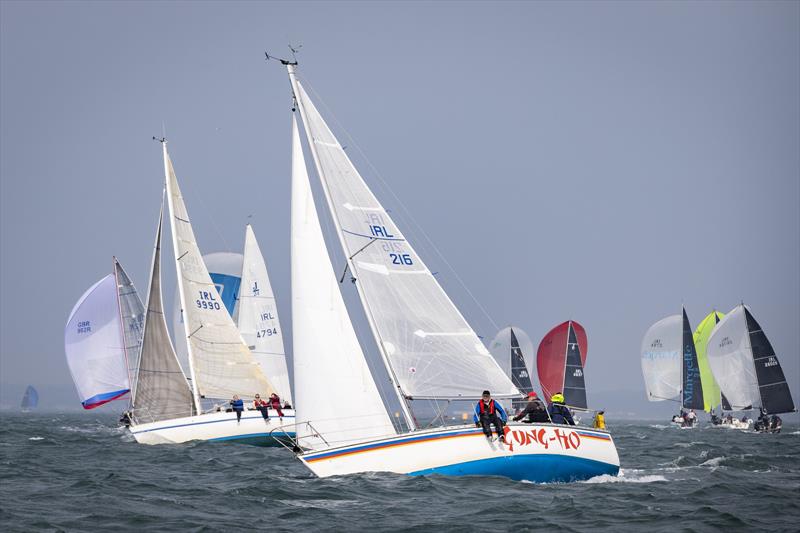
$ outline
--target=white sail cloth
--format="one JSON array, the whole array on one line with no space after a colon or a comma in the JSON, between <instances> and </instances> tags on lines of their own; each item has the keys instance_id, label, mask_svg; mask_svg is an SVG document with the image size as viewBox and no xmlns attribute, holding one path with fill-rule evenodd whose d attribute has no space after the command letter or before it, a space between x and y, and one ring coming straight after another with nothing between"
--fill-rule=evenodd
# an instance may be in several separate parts
<instances>
[{"instance_id":1,"label":"white sail cloth","mask_svg":"<svg viewBox=\"0 0 800 533\"><path fill-rule=\"evenodd\" d=\"M118 290L115 274L109 274L87 290L75 305L68 319L65 329L65 349L67 361L82 404L85 409L90 409L117 398L129 392L130 385L118 296Z\"/></svg>"},{"instance_id":2,"label":"white sail cloth","mask_svg":"<svg viewBox=\"0 0 800 533\"><path fill-rule=\"evenodd\" d=\"M260 365L264 373L272 383L281 399L292 401L291 389L283 342L283 331L279 322L277 306L269 278L266 264L251 226L247 224L246 229L244 255L239 293L238 314L238 327L253 356Z\"/></svg>"},{"instance_id":3,"label":"white sail cloth","mask_svg":"<svg viewBox=\"0 0 800 533\"><path fill-rule=\"evenodd\" d=\"M138 365L143 331L144 307L133 283L116 258L114 258L114 266L117 279L118 293L121 320L123 331L124 345L128 366L128 373L131 379L131 396L133 396L136 385L136 377L138 373Z\"/></svg>"},{"instance_id":4,"label":"white sail cloth","mask_svg":"<svg viewBox=\"0 0 800 533\"><path fill-rule=\"evenodd\" d=\"M495 359L505 374L510 376L511 372L511 353L512 349L511 338L512 327L505 327L498 332L494 338L489 344L489 351ZM518 327L513 327L513 331L524 360L526 369L530 371L533 367L533 355L535 352L534 347L527 333ZM530 380L533 382L532 375Z\"/></svg>"},{"instance_id":5,"label":"white sail cloth","mask_svg":"<svg viewBox=\"0 0 800 533\"><path fill-rule=\"evenodd\" d=\"M490 389L495 397L508 397L518 395L519 391L496 363L480 340L368 187L320 115L301 84L297 81L295 94L302 113L310 145L346 257L352 258L350 264L377 341L390 366L393 373L405 396L417 398L440 398L479 397L483 389Z\"/></svg>"},{"instance_id":6,"label":"white sail cloth","mask_svg":"<svg viewBox=\"0 0 800 533\"><path fill-rule=\"evenodd\" d=\"M395 433L351 324L324 242L302 152L296 121L293 116L292 129L291 266L294 376L295 384L295 407L298 440L303 447L313 449L362 441Z\"/></svg>"},{"instance_id":7,"label":"white sail cloth","mask_svg":"<svg viewBox=\"0 0 800 533\"><path fill-rule=\"evenodd\" d=\"M750 347L750 340L745 315L744 306L738 306L724 317L715 327L710 336L707 345L707 355L714 377L734 410L740 410L746 408L761 408L761 398L757 376Z\"/></svg>"},{"instance_id":8,"label":"white sail cloth","mask_svg":"<svg viewBox=\"0 0 800 533\"><path fill-rule=\"evenodd\" d=\"M665 318L657 322L650 327L644 337L641 349L641 358L642 370L649 401L657 401L679 399L682 387L682 377L681 373L682 361L683 317L678 313Z\"/></svg>"},{"instance_id":9,"label":"white sail cloth","mask_svg":"<svg viewBox=\"0 0 800 533\"><path fill-rule=\"evenodd\" d=\"M269 395L275 390L248 349L214 285L203 261L169 155L164 142L163 152L174 250L178 275L178 284L183 306L184 332L187 342L193 382L197 395L210 398L229 398L236 394L245 397L252 397L257 393Z\"/></svg>"}]
</instances>

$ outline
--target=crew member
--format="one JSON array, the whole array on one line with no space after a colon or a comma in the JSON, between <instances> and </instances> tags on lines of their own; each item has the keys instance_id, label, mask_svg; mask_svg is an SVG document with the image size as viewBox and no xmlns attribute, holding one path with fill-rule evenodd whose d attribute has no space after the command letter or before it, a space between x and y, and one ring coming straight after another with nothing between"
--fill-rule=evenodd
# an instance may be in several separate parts
<instances>
[{"instance_id":1,"label":"crew member","mask_svg":"<svg viewBox=\"0 0 800 533\"><path fill-rule=\"evenodd\" d=\"M271 408L275 410L282 421L283 413L281 407L281 401L278 395L273 392L270 396L269 401Z\"/></svg>"},{"instance_id":2,"label":"crew member","mask_svg":"<svg viewBox=\"0 0 800 533\"><path fill-rule=\"evenodd\" d=\"M491 424L494 424L499 440L504 441L503 430L504 424L507 420L507 415L501 404L493 400L489 391L485 390L482 394L482 398L476 404L473 418L476 426L482 426L486 438L492 440Z\"/></svg>"},{"instance_id":3,"label":"crew member","mask_svg":"<svg viewBox=\"0 0 800 533\"><path fill-rule=\"evenodd\" d=\"M598 429L606 429L604 418L604 411L598 411L595 416L593 422L593 428Z\"/></svg>"},{"instance_id":4,"label":"crew member","mask_svg":"<svg viewBox=\"0 0 800 533\"><path fill-rule=\"evenodd\" d=\"M522 421L526 423L549 422L549 419L546 408L543 402L538 398L537 393L532 391L528 393L528 402L523 411L513 417L514 422L521 420L527 416L527 419Z\"/></svg>"},{"instance_id":5,"label":"crew member","mask_svg":"<svg viewBox=\"0 0 800 533\"><path fill-rule=\"evenodd\" d=\"M229 403L236 414L237 419L237 423L239 423L241 419L242 413L244 409L244 402L240 399L238 395L234 395L232 401L231 399Z\"/></svg>"},{"instance_id":6,"label":"crew member","mask_svg":"<svg viewBox=\"0 0 800 533\"><path fill-rule=\"evenodd\" d=\"M268 404L266 401L262 400L259 394L256 394L253 404L255 409L261 412L262 416L264 420L269 420L268 408Z\"/></svg>"},{"instance_id":7,"label":"crew member","mask_svg":"<svg viewBox=\"0 0 800 533\"><path fill-rule=\"evenodd\" d=\"M576 425L569 409L564 403L565 400L563 394L559 392L555 394L551 397L551 402L548 408L551 420L555 424L561 424Z\"/></svg>"}]
</instances>

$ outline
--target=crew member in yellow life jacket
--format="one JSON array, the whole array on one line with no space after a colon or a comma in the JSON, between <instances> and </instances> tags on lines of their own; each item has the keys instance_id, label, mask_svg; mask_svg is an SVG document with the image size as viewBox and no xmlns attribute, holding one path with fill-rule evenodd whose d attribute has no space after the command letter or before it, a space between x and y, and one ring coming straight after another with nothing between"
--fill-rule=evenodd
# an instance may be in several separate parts
<instances>
[{"instance_id":1,"label":"crew member in yellow life jacket","mask_svg":"<svg viewBox=\"0 0 800 533\"><path fill-rule=\"evenodd\" d=\"M604 418L604 411L598 411L595 416L594 419L593 424L593 428L600 429L606 429Z\"/></svg>"}]
</instances>

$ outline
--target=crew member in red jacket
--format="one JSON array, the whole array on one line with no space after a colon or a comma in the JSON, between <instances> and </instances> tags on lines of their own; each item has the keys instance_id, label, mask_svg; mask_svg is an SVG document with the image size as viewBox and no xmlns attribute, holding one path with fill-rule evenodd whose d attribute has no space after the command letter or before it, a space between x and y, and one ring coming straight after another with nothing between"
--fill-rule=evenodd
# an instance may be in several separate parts
<instances>
[{"instance_id":1,"label":"crew member in red jacket","mask_svg":"<svg viewBox=\"0 0 800 533\"><path fill-rule=\"evenodd\" d=\"M482 392L482 399L476 404L473 418L476 426L482 426L486 438L492 440L491 424L494 424L499 440L504 441L503 430L504 424L507 420L507 415L501 404L492 399L490 391L486 390Z\"/></svg>"},{"instance_id":2,"label":"crew member in red jacket","mask_svg":"<svg viewBox=\"0 0 800 533\"><path fill-rule=\"evenodd\" d=\"M269 400L271 408L275 410L278 414L282 421L283 414L281 407L281 402L279 396L273 392L270 396Z\"/></svg>"}]
</instances>

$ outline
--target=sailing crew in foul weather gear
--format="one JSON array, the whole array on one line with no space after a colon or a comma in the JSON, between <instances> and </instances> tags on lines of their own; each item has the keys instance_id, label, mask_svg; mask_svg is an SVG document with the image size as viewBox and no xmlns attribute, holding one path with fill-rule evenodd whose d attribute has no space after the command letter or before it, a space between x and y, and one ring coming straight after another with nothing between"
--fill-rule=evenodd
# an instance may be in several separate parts
<instances>
[{"instance_id":1,"label":"sailing crew in foul weather gear","mask_svg":"<svg viewBox=\"0 0 800 533\"><path fill-rule=\"evenodd\" d=\"M277 412L282 422L283 413L281 407L281 403L280 399L277 394L273 392L270 396L269 401L271 408Z\"/></svg>"},{"instance_id":2,"label":"sailing crew in foul weather gear","mask_svg":"<svg viewBox=\"0 0 800 533\"><path fill-rule=\"evenodd\" d=\"M253 404L255 409L261 412L262 416L264 420L269 420L268 408L268 404L266 401L262 400L259 394L256 394Z\"/></svg>"},{"instance_id":3,"label":"sailing crew in foul weather gear","mask_svg":"<svg viewBox=\"0 0 800 533\"><path fill-rule=\"evenodd\" d=\"M551 402L548 408L551 420L555 424L561 424L576 425L569 409L564 403L564 396L561 392L554 394L551 398Z\"/></svg>"},{"instance_id":4,"label":"sailing crew in foul weather gear","mask_svg":"<svg viewBox=\"0 0 800 533\"><path fill-rule=\"evenodd\" d=\"M593 428L598 429L606 429L604 418L604 411L598 411L594 418L593 424Z\"/></svg>"},{"instance_id":5,"label":"sailing crew in foul weather gear","mask_svg":"<svg viewBox=\"0 0 800 533\"><path fill-rule=\"evenodd\" d=\"M523 411L513 417L514 422L521 420L527 416L527 419L522 421L526 423L546 422L550 421L548 416L546 407L542 401L538 397L536 392L528 392L528 402Z\"/></svg>"},{"instance_id":6,"label":"sailing crew in foul weather gear","mask_svg":"<svg viewBox=\"0 0 800 533\"><path fill-rule=\"evenodd\" d=\"M501 404L492 399L490 391L486 390L482 392L482 399L478 401L475 407L473 419L476 426L482 427L486 438L492 440L491 424L494 424L499 440L504 441L503 431L504 425L507 420L507 415Z\"/></svg>"},{"instance_id":7,"label":"sailing crew in foul weather gear","mask_svg":"<svg viewBox=\"0 0 800 533\"><path fill-rule=\"evenodd\" d=\"M240 399L238 395L234 395L232 401L231 399L229 403L236 414L237 419L237 423L239 423L241 419L242 413L244 409L244 402Z\"/></svg>"}]
</instances>

